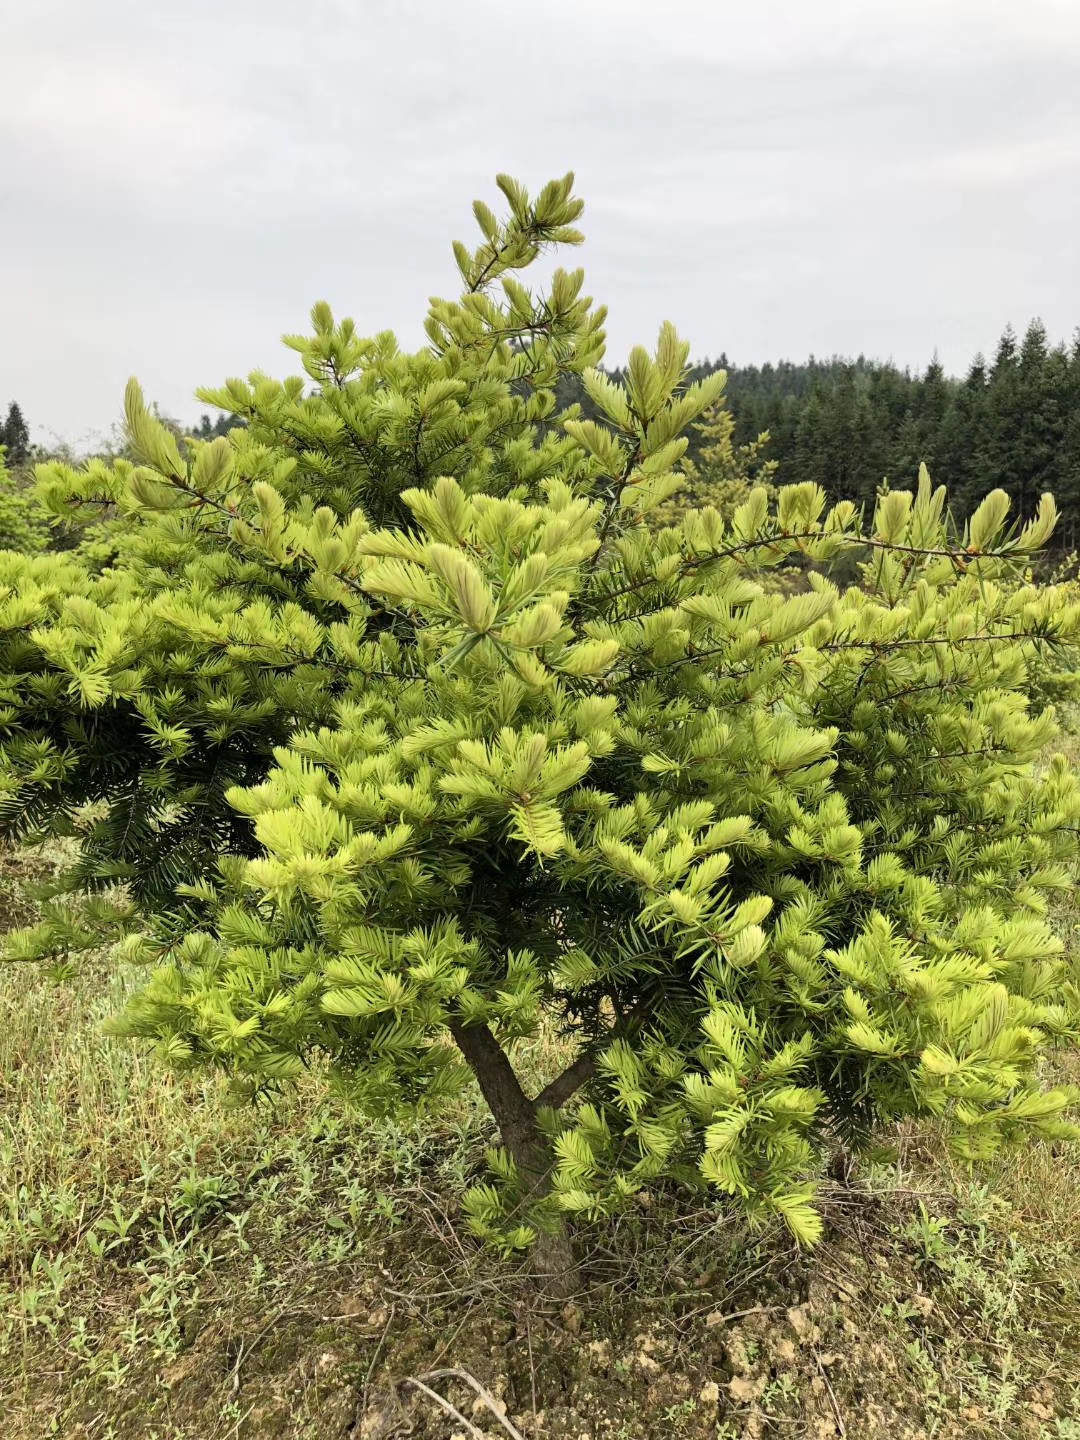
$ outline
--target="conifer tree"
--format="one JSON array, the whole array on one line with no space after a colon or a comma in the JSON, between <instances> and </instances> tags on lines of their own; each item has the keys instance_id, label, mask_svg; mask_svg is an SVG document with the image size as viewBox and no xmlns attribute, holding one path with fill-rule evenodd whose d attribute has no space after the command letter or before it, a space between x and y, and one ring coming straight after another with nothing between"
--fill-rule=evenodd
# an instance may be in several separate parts
<instances>
[{"instance_id":1,"label":"conifer tree","mask_svg":"<svg viewBox=\"0 0 1080 1440\"><path fill-rule=\"evenodd\" d=\"M19 405L13 400L9 406L4 424L0 429L0 442L6 449L8 464L14 467L24 465L29 458L30 446L29 431Z\"/></svg>"},{"instance_id":2,"label":"conifer tree","mask_svg":"<svg viewBox=\"0 0 1080 1440\"><path fill-rule=\"evenodd\" d=\"M986 404L987 375L984 357L978 353L972 363L962 385L957 388L952 403L946 411L939 427L937 439L939 461L950 478L950 496L962 513L972 513L983 495L994 488L987 458L987 427Z\"/></svg>"},{"instance_id":3,"label":"conifer tree","mask_svg":"<svg viewBox=\"0 0 1080 1440\"><path fill-rule=\"evenodd\" d=\"M1063 400L1065 419L1059 463L1060 484L1065 523L1063 540L1065 549L1074 550L1080 538L1080 330L1078 330L1068 351Z\"/></svg>"},{"instance_id":4,"label":"conifer tree","mask_svg":"<svg viewBox=\"0 0 1080 1440\"><path fill-rule=\"evenodd\" d=\"M1041 488L1052 489L1056 495L1061 488L1061 459L1065 425L1064 402L1067 379L1068 363L1063 349L1050 350L1042 321L1034 320L1028 327L1021 349L1019 364L1019 384L1021 400L1021 424L1017 439L1022 459L1018 504L1023 504Z\"/></svg>"},{"instance_id":5,"label":"conifer tree","mask_svg":"<svg viewBox=\"0 0 1080 1440\"><path fill-rule=\"evenodd\" d=\"M671 523L688 505L697 508L713 507L729 522L738 507L746 501L754 488L762 488L770 500L776 496L772 480L778 464L765 456L770 434L761 431L752 441L736 446L733 442L735 419L721 396L691 428L691 439L697 438L696 457L684 456L680 467L686 478L683 490L656 508L653 523Z\"/></svg>"},{"instance_id":6,"label":"conifer tree","mask_svg":"<svg viewBox=\"0 0 1080 1440\"><path fill-rule=\"evenodd\" d=\"M40 468L40 492L57 515L115 506L127 519L115 566L96 572L76 555L0 555L3 827L14 836L71 828L78 807L96 801L65 903L11 941L12 958L72 960L111 917L153 972L115 1026L177 1065L217 1064L243 1095L273 1090L321 1054L352 1099L374 1109L433 1103L474 1080L497 1123L490 1178L464 1198L471 1229L508 1250L537 1244L544 1268L567 1271L566 1224L602 1218L648 1186L671 1180L737 1199L755 1219L781 1218L806 1245L821 1233L813 1185L819 1151L910 1112L937 1116L959 1154L979 1158L1017 1135L1065 1135L1069 1093L1041 1085L1035 1061L1048 1040L1076 1033L1075 973L1046 919L1047 897L1072 883L1080 794L1067 764L1035 765L1054 733L1054 716L1027 697L1080 622L1064 591L1023 582L1023 567L1054 526L1051 500L1020 530L998 491L959 530L924 470L917 491L884 493L869 523L812 484L752 490L729 518L705 505L658 529L649 519L681 486L687 429L720 400L722 373L687 383L688 346L664 325L653 353L636 347L618 381L601 372L604 312L583 295L583 274L559 269L541 294L518 277L547 247L578 243L570 175L532 197L503 176L504 218L477 201L480 246L454 245L462 298L430 302L423 350L405 354L389 332L367 339L319 303L310 335L288 338L304 373L277 383L259 372L201 397L247 422L222 438L180 441L128 386L130 458ZM566 1067L531 1093L517 1064L517 1041L554 1027L568 1046ZM841 591L819 570L852 545L868 555L860 585ZM792 558L809 568L807 593L785 598L761 582ZM597 418L554 406L565 377L579 375Z\"/></svg>"}]
</instances>

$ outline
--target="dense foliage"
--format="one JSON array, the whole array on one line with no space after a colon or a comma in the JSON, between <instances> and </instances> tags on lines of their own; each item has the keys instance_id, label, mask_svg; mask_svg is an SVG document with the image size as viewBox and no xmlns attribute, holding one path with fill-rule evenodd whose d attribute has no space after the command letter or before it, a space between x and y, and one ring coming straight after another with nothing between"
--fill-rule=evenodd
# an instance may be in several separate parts
<instances>
[{"instance_id":1,"label":"dense foliage","mask_svg":"<svg viewBox=\"0 0 1080 1440\"><path fill-rule=\"evenodd\" d=\"M47 513L34 494L27 478L9 468L5 447L0 443L0 549L34 553L45 549L51 539Z\"/></svg>"},{"instance_id":2,"label":"dense foliage","mask_svg":"<svg viewBox=\"0 0 1080 1440\"><path fill-rule=\"evenodd\" d=\"M10 834L75 830L82 852L69 883L97 895L95 915L56 909L11 947L22 958L69 954L86 941L118 881L129 952L156 967L118 1025L177 1064L218 1063L246 1094L284 1082L321 1054L353 1097L376 1108L439 1100L474 1075L502 1132L491 1174L465 1202L478 1234L521 1247L568 1215L599 1216L665 1176L738 1196L754 1215L780 1215L804 1243L819 1234L812 1184L817 1150L907 1112L938 1115L961 1153L978 1157L1017 1133L1063 1134L1067 1094L1039 1088L1039 1047L1075 1029L1074 973L1046 922L1047 897L1071 882L1080 794L1064 762L1037 767L1055 723L1027 694L1080 621L1062 591L1025 584L1021 569L1054 526L1048 497L1024 530L1007 529L1008 499L994 492L958 534L924 470L917 491L882 496L870 525L812 484L751 490L731 514L694 507L666 526L652 516L681 487L687 428L720 402L722 374L686 383L687 346L665 325L654 355L635 349L620 384L601 373L603 312L582 294L583 274L558 270L540 295L517 278L546 246L578 240L570 176L531 199L504 177L505 221L477 202L480 248L455 247L464 295L430 303L425 349L407 355L387 332L368 340L317 304L310 336L289 338L305 374L279 382L258 374L202 396L246 421L227 436L181 443L128 386L129 459L40 469L41 493L58 516L106 505L127 517L115 566L95 570L76 555L0 555L4 826ZM566 1037L569 1065L529 1097L514 1067L514 1042L553 1025ZM842 592L819 570L850 547L869 555L860 584ZM598 421L555 407L569 377L579 377ZM805 590L784 596L767 581L788 560L803 566Z\"/></svg>"}]
</instances>

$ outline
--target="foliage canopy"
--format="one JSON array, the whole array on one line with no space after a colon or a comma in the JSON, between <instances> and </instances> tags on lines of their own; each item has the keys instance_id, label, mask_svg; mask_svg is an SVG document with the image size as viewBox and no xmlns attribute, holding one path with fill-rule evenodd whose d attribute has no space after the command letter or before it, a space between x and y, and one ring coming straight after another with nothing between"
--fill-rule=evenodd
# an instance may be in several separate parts
<instances>
[{"instance_id":1,"label":"foliage canopy","mask_svg":"<svg viewBox=\"0 0 1080 1440\"><path fill-rule=\"evenodd\" d=\"M9 468L10 453L0 442L0 549L35 553L45 548L49 540L48 517L34 497L27 483Z\"/></svg>"},{"instance_id":2,"label":"foliage canopy","mask_svg":"<svg viewBox=\"0 0 1080 1440\"><path fill-rule=\"evenodd\" d=\"M0 817L9 834L77 831L81 850L67 885L94 895L93 913L59 904L11 946L17 958L73 953L114 898L129 952L155 966L117 1028L152 1041L168 1062L220 1064L245 1094L286 1081L321 1053L352 1095L372 1107L436 1101L475 1075L501 1129L489 1183L465 1199L476 1233L515 1248L569 1216L598 1217L665 1176L738 1196L754 1216L781 1216L802 1243L819 1234L812 1180L820 1148L912 1111L939 1116L962 1155L981 1156L1018 1133L1065 1134L1066 1092L1041 1089L1034 1067L1041 1046L1076 1029L1076 976L1046 921L1047 897L1071 883L1080 796L1064 761L1035 765L1056 730L1052 712L1028 702L1051 651L1076 639L1080 610L1061 590L1025 584L1021 568L1054 526L1049 497L1026 527L1008 529L1006 496L995 491L958 534L924 470L917 491L884 494L870 520L811 485L751 490L731 515L693 507L668 526L650 518L680 487L687 428L720 400L722 373L685 386L688 347L665 325L653 354L635 348L620 382L601 374L604 312L583 295L583 273L561 270L536 294L518 278L546 247L578 241L570 176L530 196L504 176L505 219L476 202L480 247L454 246L464 294L429 305L426 347L412 355L315 305L312 335L287 338L305 373L279 382L258 373L201 396L246 422L227 436L179 443L129 385L126 418L135 460L40 467L39 491L57 516L113 506L128 519L115 564L97 573L75 555L0 555L4 745ZM555 1024L572 1045L571 1064L537 1096L526 1096L513 1065L514 1041ZM577 374L602 420L556 410L555 385ZM869 556L859 585L840 591L824 569L853 545ZM769 589L769 572L795 558L807 571L802 594Z\"/></svg>"}]
</instances>

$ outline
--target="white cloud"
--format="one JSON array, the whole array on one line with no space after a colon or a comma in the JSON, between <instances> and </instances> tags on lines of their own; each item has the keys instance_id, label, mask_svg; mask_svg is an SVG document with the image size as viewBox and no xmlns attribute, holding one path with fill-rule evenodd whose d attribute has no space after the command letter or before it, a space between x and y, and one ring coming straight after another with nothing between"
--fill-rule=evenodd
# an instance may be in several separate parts
<instances>
[{"instance_id":1,"label":"white cloud","mask_svg":"<svg viewBox=\"0 0 1080 1440\"><path fill-rule=\"evenodd\" d=\"M493 196L493 173L504 168L533 184L574 167L587 202L589 291L611 305L611 351L618 356L671 315L701 354L726 350L741 360L855 349L922 364L936 346L957 367L1002 328L1040 312L1052 333L1066 334L1080 319L1072 238L1080 227L1079 5L1073 0L874 0L760 0L752 6L727 0L548 0L529 8L492 0L315 0L303 10L287 0L164 0L142 7L125 0L34 0L5 21L5 83L0 92L0 209L6 261L0 269L0 405L15 394L33 421L73 435L109 424L132 369L168 409L194 415L193 387L248 368L287 369L274 337L301 325L312 300L323 295L367 330L392 327L417 344L426 296L453 288L448 240L471 235L470 199Z\"/></svg>"},{"instance_id":2,"label":"white cloud","mask_svg":"<svg viewBox=\"0 0 1080 1440\"><path fill-rule=\"evenodd\" d=\"M1066 186L1080 184L1080 119L1071 134L1050 135L1012 143L973 145L944 151L908 168L911 177L943 182L962 188L996 188L1041 181L1057 175Z\"/></svg>"}]
</instances>

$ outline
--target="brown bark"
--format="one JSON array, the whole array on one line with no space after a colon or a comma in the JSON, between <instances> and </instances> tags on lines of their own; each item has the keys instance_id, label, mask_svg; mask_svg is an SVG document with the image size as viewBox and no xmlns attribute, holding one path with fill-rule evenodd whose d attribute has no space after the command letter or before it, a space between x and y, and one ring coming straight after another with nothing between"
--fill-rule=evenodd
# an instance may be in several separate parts
<instances>
[{"instance_id":1,"label":"brown bark","mask_svg":"<svg viewBox=\"0 0 1080 1440\"><path fill-rule=\"evenodd\" d=\"M553 1233L539 1232L531 1253L533 1270L540 1288L554 1299L567 1300L582 1289L580 1272L572 1243L565 1227Z\"/></svg>"},{"instance_id":2,"label":"brown bark","mask_svg":"<svg viewBox=\"0 0 1080 1440\"><path fill-rule=\"evenodd\" d=\"M550 1159L544 1139L537 1126L535 1107L525 1094L506 1054L485 1024L466 1026L452 1019L449 1026L454 1039L476 1077L506 1147L524 1178L532 1182L550 1168Z\"/></svg>"},{"instance_id":3,"label":"brown bark","mask_svg":"<svg viewBox=\"0 0 1080 1440\"><path fill-rule=\"evenodd\" d=\"M596 1073L595 1061L588 1055L582 1055L561 1074L554 1079L537 1095L534 1104L537 1109L547 1107L558 1109L580 1089Z\"/></svg>"},{"instance_id":4,"label":"brown bark","mask_svg":"<svg viewBox=\"0 0 1080 1440\"><path fill-rule=\"evenodd\" d=\"M503 1140L529 1193L540 1199L548 1192L554 1158L536 1120L537 1103L527 1098L504 1050L485 1024L466 1026L451 1020L451 1034L476 1077ZM556 1298L565 1298L578 1288L576 1264L570 1239L564 1227L553 1233L540 1232L531 1257L541 1287ZM585 1081L583 1076L568 1094Z\"/></svg>"}]
</instances>

